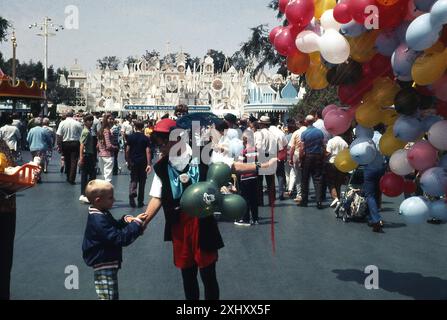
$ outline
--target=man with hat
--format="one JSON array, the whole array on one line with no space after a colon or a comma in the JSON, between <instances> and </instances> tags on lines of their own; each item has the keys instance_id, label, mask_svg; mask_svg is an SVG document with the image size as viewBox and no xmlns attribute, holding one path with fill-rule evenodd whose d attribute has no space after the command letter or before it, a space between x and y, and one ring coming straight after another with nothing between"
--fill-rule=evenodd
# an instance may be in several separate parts
<instances>
[{"instance_id":1,"label":"man with hat","mask_svg":"<svg viewBox=\"0 0 447 320\"><path fill-rule=\"evenodd\" d=\"M308 115L305 119L305 123L307 128L301 135L301 142L302 146L300 147L304 154L302 158L302 170L301 193L301 201L298 202L298 206L307 207L308 202L309 184L309 179L312 175L316 196L317 206L318 209L323 209L322 200L323 196L322 183L322 172L324 157L324 135L322 131L314 127L313 124L315 120L314 116Z\"/></svg>"},{"instance_id":2,"label":"man with hat","mask_svg":"<svg viewBox=\"0 0 447 320\"><path fill-rule=\"evenodd\" d=\"M145 227L163 206L166 221L164 236L165 241L172 241L175 266L181 270L185 295L186 300L198 300L200 296L197 275L200 271L205 290L205 300L219 300L219 288L216 273L216 264L218 257L218 250L224 246L216 221L213 215L201 218L190 216L181 211L180 200L184 190L191 184L206 180L208 166L200 159L194 158L191 149L185 139L175 140L170 139L170 132L176 128L176 122L170 119L164 119L156 124L151 139L159 147L162 157L154 166L155 174L150 192L151 198L145 213L148 217L145 221ZM239 172L256 171L262 168L268 168L276 164L276 158L264 164L235 162L231 164L232 171Z\"/></svg>"}]
</instances>

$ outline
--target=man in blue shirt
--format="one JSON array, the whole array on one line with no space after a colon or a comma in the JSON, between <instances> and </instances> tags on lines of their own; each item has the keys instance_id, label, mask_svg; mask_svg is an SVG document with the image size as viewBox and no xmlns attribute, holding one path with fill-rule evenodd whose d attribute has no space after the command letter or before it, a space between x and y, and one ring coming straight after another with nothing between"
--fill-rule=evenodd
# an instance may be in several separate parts
<instances>
[{"instance_id":1,"label":"man in blue shirt","mask_svg":"<svg viewBox=\"0 0 447 320\"><path fill-rule=\"evenodd\" d=\"M301 135L301 141L300 152L304 152L302 163L301 200L298 204L298 206L307 207L309 190L309 179L312 175L316 196L317 206L318 210L323 208L322 201L323 196L322 183L322 173L324 158L324 135L322 131L313 126L315 119L312 115L308 115L305 120L306 126L308 127Z\"/></svg>"}]
</instances>

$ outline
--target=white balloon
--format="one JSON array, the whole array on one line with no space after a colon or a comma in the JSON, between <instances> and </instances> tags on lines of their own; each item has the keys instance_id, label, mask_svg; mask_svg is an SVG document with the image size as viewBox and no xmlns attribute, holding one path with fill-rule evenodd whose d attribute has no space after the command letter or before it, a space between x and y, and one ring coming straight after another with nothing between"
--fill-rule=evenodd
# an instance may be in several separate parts
<instances>
[{"instance_id":1,"label":"white balloon","mask_svg":"<svg viewBox=\"0 0 447 320\"><path fill-rule=\"evenodd\" d=\"M428 138L430 143L436 148L440 150L445 151L447 150L447 120L442 120L444 121L439 121L434 124L433 124L428 133Z\"/></svg>"},{"instance_id":2,"label":"white balloon","mask_svg":"<svg viewBox=\"0 0 447 320\"><path fill-rule=\"evenodd\" d=\"M405 176L414 172L414 170L409 163L408 160L407 156L408 150L402 149L401 149L394 152L390 159L389 164L391 171L396 174L401 176Z\"/></svg>"},{"instance_id":3,"label":"white balloon","mask_svg":"<svg viewBox=\"0 0 447 320\"><path fill-rule=\"evenodd\" d=\"M333 9L329 9L331 10L326 10L323 14L320 19L321 26L326 30L331 29L335 29L333 30L339 31L342 25L336 21L333 15Z\"/></svg>"},{"instance_id":4,"label":"white balloon","mask_svg":"<svg viewBox=\"0 0 447 320\"><path fill-rule=\"evenodd\" d=\"M317 51L319 51L320 47L320 46L319 42L320 38L317 34L311 31L306 30L299 33L297 37L295 42L296 46L301 52L306 53L311 53Z\"/></svg>"},{"instance_id":5,"label":"white balloon","mask_svg":"<svg viewBox=\"0 0 447 320\"><path fill-rule=\"evenodd\" d=\"M320 39L320 52L323 58L330 63L335 64L340 64L348 60L350 53L350 46L348 42L343 35L342 35L337 31L333 29L327 29L323 35Z\"/></svg>"}]
</instances>

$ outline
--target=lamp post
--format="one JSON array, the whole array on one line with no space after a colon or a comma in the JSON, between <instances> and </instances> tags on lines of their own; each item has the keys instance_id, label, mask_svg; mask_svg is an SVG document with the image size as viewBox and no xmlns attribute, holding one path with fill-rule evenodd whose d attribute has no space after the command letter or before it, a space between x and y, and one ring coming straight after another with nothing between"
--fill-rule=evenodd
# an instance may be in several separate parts
<instances>
[{"instance_id":1,"label":"lamp post","mask_svg":"<svg viewBox=\"0 0 447 320\"><path fill-rule=\"evenodd\" d=\"M11 40L13 48L13 52L12 69L12 79L13 85L15 85L16 79L16 55L17 41L15 34L15 30L14 30L11 37Z\"/></svg>"},{"instance_id":2,"label":"lamp post","mask_svg":"<svg viewBox=\"0 0 447 320\"><path fill-rule=\"evenodd\" d=\"M36 35L44 37L44 80L47 85L48 79L48 37L57 35L51 31L57 31L65 29L62 25L56 25L52 23L52 19L48 17L44 17L43 23L36 23L29 25L29 29L35 28L39 28L41 32ZM48 113L48 104L46 99L44 105L44 110L43 114L45 117Z\"/></svg>"}]
</instances>

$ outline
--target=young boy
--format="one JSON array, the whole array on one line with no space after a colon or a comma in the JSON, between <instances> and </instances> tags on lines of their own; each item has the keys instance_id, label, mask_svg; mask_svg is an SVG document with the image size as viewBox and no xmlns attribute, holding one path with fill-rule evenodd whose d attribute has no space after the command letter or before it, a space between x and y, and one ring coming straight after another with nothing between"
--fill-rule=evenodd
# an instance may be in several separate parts
<instances>
[{"instance_id":1,"label":"young boy","mask_svg":"<svg viewBox=\"0 0 447 320\"><path fill-rule=\"evenodd\" d=\"M103 180L94 180L89 182L85 190L86 196L92 205L89 209L89 214L82 247L84 261L89 266L94 267L94 278L96 291L100 300L115 300L119 299L117 273L121 266L122 258L122 247L130 245L133 242L143 233L142 224L145 218L145 214L141 214L134 218L131 216L123 216L120 221L115 220L109 211L114 203L114 190L112 184Z\"/></svg>"},{"instance_id":2,"label":"young boy","mask_svg":"<svg viewBox=\"0 0 447 320\"><path fill-rule=\"evenodd\" d=\"M83 118L84 128L81 134L80 143L80 158L78 164L81 170L81 195L79 201L86 203L90 203L85 195L85 189L89 181L96 179L96 164L95 153L96 145L94 145L93 137L91 133L91 129L94 121L94 117L90 114L86 114Z\"/></svg>"},{"instance_id":3,"label":"young boy","mask_svg":"<svg viewBox=\"0 0 447 320\"><path fill-rule=\"evenodd\" d=\"M129 205L134 208L136 207L135 198L137 195L137 184L138 186L138 207L140 208L144 206L145 185L146 185L147 174L151 172L151 146L149 138L143 134L144 123L140 121L135 121L134 126L135 132L131 134L127 137L127 143L125 157L129 167L131 176L129 190Z\"/></svg>"}]
</instances>

